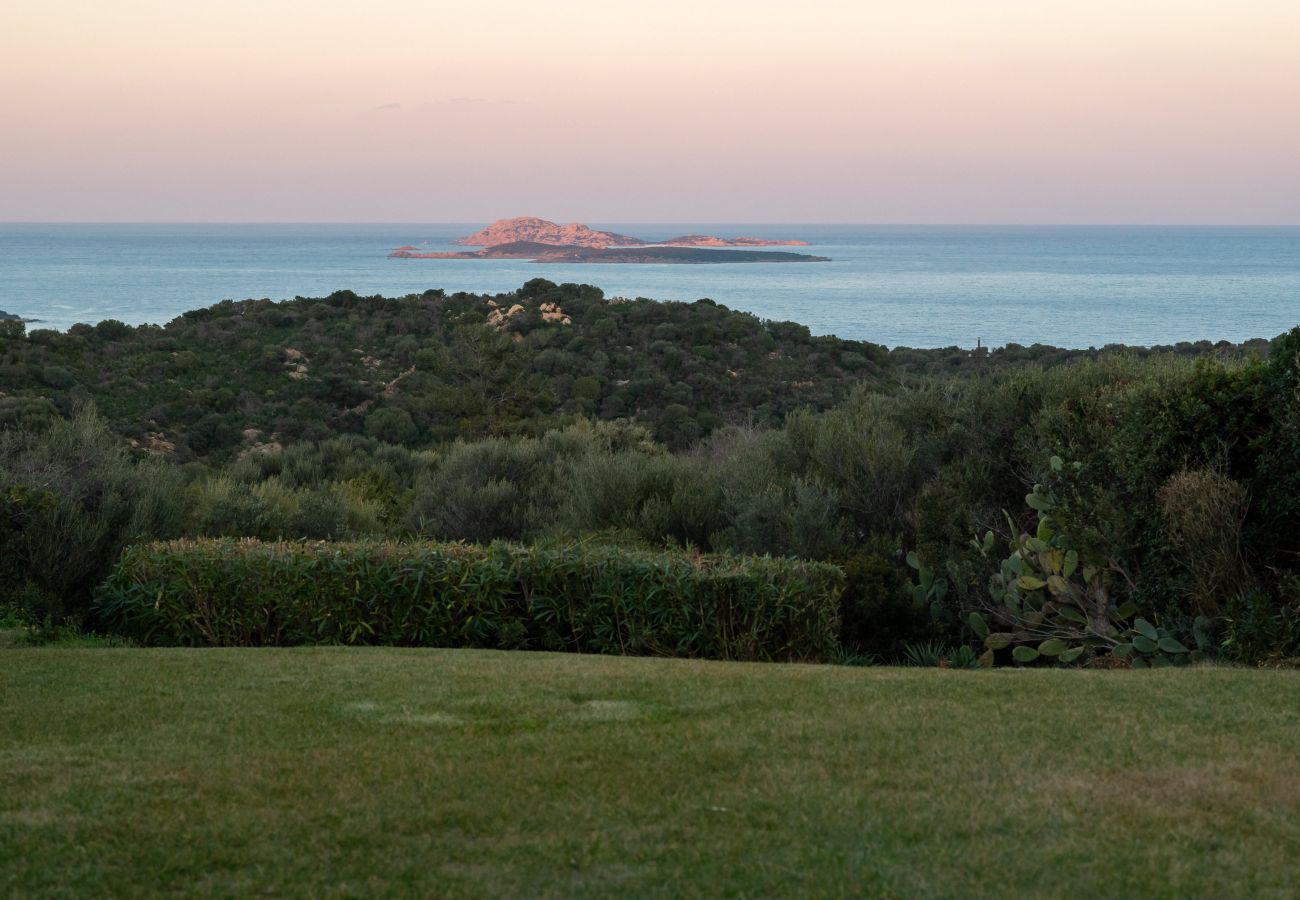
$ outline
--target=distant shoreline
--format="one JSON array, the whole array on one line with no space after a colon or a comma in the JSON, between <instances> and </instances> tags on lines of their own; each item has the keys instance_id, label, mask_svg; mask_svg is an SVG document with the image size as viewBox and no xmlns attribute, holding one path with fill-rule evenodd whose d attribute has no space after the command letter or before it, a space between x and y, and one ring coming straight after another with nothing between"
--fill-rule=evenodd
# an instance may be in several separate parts
<instances>
[{"instance_id":1,"label":"distant shoreline","mask_svg":"<svg viewBox=\"0 0 1300 900\"><path fill-rule=\"evenodd\" d=\"M474 251L422 252L413 247L401 247L388 255L394 259L471 259L475 260L522 259L538 263L661 264L777 263L830 261L828 257L781 251L762 251L659 245L655 246L601 247L560 246L532 242L515 242L487 247Z\"/></svg>"}]
</instances>

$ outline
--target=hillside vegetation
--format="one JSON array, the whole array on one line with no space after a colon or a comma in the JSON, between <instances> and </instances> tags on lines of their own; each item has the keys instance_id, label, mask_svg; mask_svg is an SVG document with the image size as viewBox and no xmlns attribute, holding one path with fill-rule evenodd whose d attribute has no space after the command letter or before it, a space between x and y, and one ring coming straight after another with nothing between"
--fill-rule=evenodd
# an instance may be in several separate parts
<instances>
[{"instance_id":1,"label":"hillside vegetation","mask_svg":"<svg viewBox=\"0 0 1300 900\"><path fill-rule=\"evenodd\" d=\"M767 322L714 305L605 300L597 289L538 280L499 297L430 294L393 300L338 294L322 300L226 302L157 328L105 323L60 334L10 323L1 344L0 579L6 602L26 615L109 627L95 594L127 545L161 539L504 541L557 548L597 544L628 553L766 555L832 563L842 571L836 659L984 664L1166 665L1208 658L1286 665L1300 659L1300 329L1256 345L1063 351L1041 345L984 351L894 349L811 335L800 325Z\"/></svg>"},{"instance_id":2,"label":"hillside vegetation","mask_svg":"<svg viewBox=\"0 0 1300 900\"><path fill-rule=\"evenodd\" d=\"M495 297L437 292L395 299L338 293L323 299L227 302L185 314L164 327L131 327L113 321L56 332L44 329L0 344L0 413L8 423L34 423L70 413L78 402L92 401L118 432L177 459L225 458L256 443L316 441L340 434L363 434L412 448L457 438L540 433L581 417L636 420L669 446L682 447L726 422L777 425L788 411L805 406L824 408L844 398L857 381L878 377L887 353L878 345L811 336L806 328L790 323L771 323L703 301L692 304L605 300L599 289L534 280L515 293Z\"/></svg>"},{"instance_id":3,"label":"hillside vegetation","mask_svg":"<svg viewBox=\"0 0 1300 900\"><path fill-rule=\"evenodd\" d=\"M669 448L680 449L725 424L777 427L793 409L825 409L843 400L858 383L880 386L908 374L982 371L1031 361L1050 363L1102 355L1098 352L1011 345L989 354L958 350L888 350L873 343L812 336L802 324L768 321L703 300L691 304L605 298L598 288L535 279L513 293L492 296L433 292L400 298L360 297L346 290L321 299L227 301L185 314L164 326L131 327L112 320L59 332L10 323L0 327L0 426L40 427L90 401L115 431L142 447L180 461L199 459L220 462L252 448L358 433L415 449L458 438L541 433L584 417L640 423ZM1180 355L1236 354L1243 348L1205 343L1176 347Z\"/></svg>"}]
</instances>

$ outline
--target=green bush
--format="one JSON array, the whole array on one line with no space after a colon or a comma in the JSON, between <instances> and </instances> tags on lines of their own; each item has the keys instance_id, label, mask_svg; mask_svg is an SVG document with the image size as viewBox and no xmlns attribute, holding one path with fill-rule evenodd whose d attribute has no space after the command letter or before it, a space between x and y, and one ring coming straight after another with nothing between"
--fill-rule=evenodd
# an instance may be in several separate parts
<instances>
[{"instance_id":1,"label":"green bush","mask_svg":"<svg viewBox=\"0 0 1300 900\"><path fill-rule=\"evenodd\" d=\"M418 435L418 428L410 415L405 409L387 407L378 409L366 416L365 427L367 435L388 443L397 444L404 444L415 440Z\"/></svg>"},{"instance_id":2,"label":"green bush","mask_svg":"<svg viewBox=\"0 0 1300 900\"><path fill-rule=\"evenodd\" d=\"M439 464L417 483L406 524L417 533L442 540L489 541L495 539L527 540L554 510L560 461L536 439L491 438L476 442L456 442Z\"/></svg>"},{"instance_id":3,"label":"green bush","mask_svg":"<svg viewBox=\"0 0 1300 900\"><path fill-rule=\"evenodd\" d=\"M566 428L549 431L539 438L492 438L471 442L457 441L415 484L412 501L405 518L408 529L418 534L441 540L491 541L496 539L530 541L556 525L562 500L575 494L574 473L613 453L641 456L641 448L648 443L648 434L640 428L583 421ZM584 518L573 530L592 530L618 524Z\"/></svg>"},{"instance_id":4,"label":"green bush","mask_svg":"<svg viewBox=\"0 0 1300 900\"><path fill-rule=\"evenodd\" d=\"M1224 611L1221 647L1223 657L1233 661L1264 664L1278 660L1300 661L1300 578L1293 578L1282 597L1272 597L1259 589L1245 592L1230 599Z\"/></svg>"},{"instance_id":5,"label":"green bush","mask_svg":"<svg viewBox=\"0 0 1300 900\"><path fill-rule=\"evenodd\" d=\"M151 644L243 646L329 643L530 649L751 660L820 660L836 649L841 572L834 566L776 558L656 553L589 545L537 549L501 543L490 545L399 543L262 543L254 541L198 540L155 543L128 548L100 593L100 614L121 633Z\"/></svg>"},{"instance_id":6,"label":"green bush","mask_svg":"<svg viewBox=\"0 0 1300 900\"><path fill-rule=\"evenodd\" d=\"M884 658L896 656L905 645L937 637L937 626L926 605L914 601L900 572L881 552L863 548L841 563L847 579L841 602L842 615L841 642L846 648Z\"/></svg>"},{"instance_id":7,"label":"green bush","mask_svg":"<svg viewBox=\"0 0 1300 900\"><path fill-rule=\"evenodd\" d=\"M651 543L673 542L708 547L711 533L723 523L722 495L717 480L713 475L687 458L637 451L588 457L574 469L565 487L564 504L560 511L559 524L572 533L611 528L632 530Z\"/></svg>"},{"instance_id":8,"label":"green bush","mask_svg":"<svg viewBox=\"0 0 1300 900\"><path fill-rule=\"evenodd\" d=\"M0 433L0 601L27 606L34 615L56 619L80 618L87 612L94 589L106 575L127 542L171 536L177 532L185 510L180 470L152 458L135 459L91 409L82 410L71 420L59 420L42 433L14 432Z\"/></svg>"}]
</instances>

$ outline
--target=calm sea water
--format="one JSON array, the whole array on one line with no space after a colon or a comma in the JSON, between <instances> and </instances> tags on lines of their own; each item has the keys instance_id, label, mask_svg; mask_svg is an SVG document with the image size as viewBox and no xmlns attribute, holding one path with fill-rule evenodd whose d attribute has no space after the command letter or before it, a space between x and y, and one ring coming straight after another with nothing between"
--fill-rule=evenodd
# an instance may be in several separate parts
<instances>
[{"instance_id":1,"label":"calm sea water","mask_svg":"<svg viewBox=\"0 0 1300 900\"><path fill-rule=\"evenodd\" d=\"M801 322L817 333L917 347L1041 342L1070 347L1272 337L1300 323L1300 228L1034 227L663 225L602 224L595 226L657 239L687 232L798 238L810 241L809 252L833 258L830 263L682 265L550 265L521 261L389 260L385 253L404 243L450 250L450 241L479 227L481 223L422 225L192 225L0 224L0 308L57 328L105 319L163 324L184 311L228 298L320 296L344 287L362 294L399 295L431 288L485 292L510 291L532 277L597 284L608 294L688 301L703 297L768 318Z\"/></svg>"}]
</instances>

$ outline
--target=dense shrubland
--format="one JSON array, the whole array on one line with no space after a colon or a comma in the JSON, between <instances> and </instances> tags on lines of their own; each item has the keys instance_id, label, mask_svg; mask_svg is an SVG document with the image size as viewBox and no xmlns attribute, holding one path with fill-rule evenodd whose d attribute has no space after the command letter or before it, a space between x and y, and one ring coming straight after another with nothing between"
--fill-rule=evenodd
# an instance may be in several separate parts
<instances>
[{"instance_id":1,"label":"dense shrubland","mask_svg":"<svg viewBox=\"0 0 1300 900\"><path fill-rule=\"evenodd\" d=\"M355 435L415 449L458 439L539 434L583 418L634 421L671 449L683 449L723 425L777 426L796 409L826 409L844 400L858 383L881 385L910 374L951 374L1012 367L1031 360L1048 366L1100 353L1012 345L993 352L894 349L864 342L812 336L806 327L790 322L770 322L702 300L692 303L607 300L597 288L534 279L515 292L493 296L433 291L401 298L360 297L346 290L321 299L227 301L185 314L164 326L130 327L114 321L74 326L65 333L40 329L25 335L23 322L0 326L0 427L41 427L91 401L116 434L175 460L221 464L251 450ZM1239 347L1204 343L1171 348L1182 354L1236 353Z\"/></svg>"},{"instance_id":2,"label":"dense shrubland","mask_svg":"<svg viewBox=\"0 0 1300 900\"><path fill-rule=\"evenodd\" d=\"M322 299L228 302L188 313L164 326L129 327L115 321L71 328L67 333L39 329L21 339L21 322L0 338L0 423L41 424L92 400L116 433L178 459L222 462L253 446L313 442L351 433L413 448L458 438L540 433L580 418L631 419L647 426L661 443L680 449L727 421L776 425L788 411L807 405L821 409L843 398L857 381L878 376L888 354L878 345L810 335L803 325L769 322L702 300L695 303L607 302L598 289L535 279L516 292L494 297L433 291L393 300L341 292Z\"/></svg>"},{"instance_id":3,"label":"dense shrubland","mask_svg":"<svg viewBox=\"0 0 1300 900\"><path fill-rule=\"evenodd\" d=\"M7 601L107 624L93 595L124 545L149 537L515 542L557 548L600 545L627 554L680 550L834 562L844 575L839 628L844 658L976 660L1176 663L1200 656L1251 662L1300 658L1300 329L1257 347L1073 353L1041 347L982 352L894 350L818 337L707 304L604 303L593 289L533 282L495 306L528 305L498 328L484 297L428 295L391 302L337 295L321 302L222 304L159 329L99 328L63 336L11 337L4 346L6 436L0 446ZM299 346L309 359L306 378L289 378L282 354L249 364L251 348ZM65 388L37 390L23 380L59 360L72 377ZM573 325L541 319L541 303L559 303ZM224 390L213 421L196 410Z\"/></svg>"}]
</instances>

